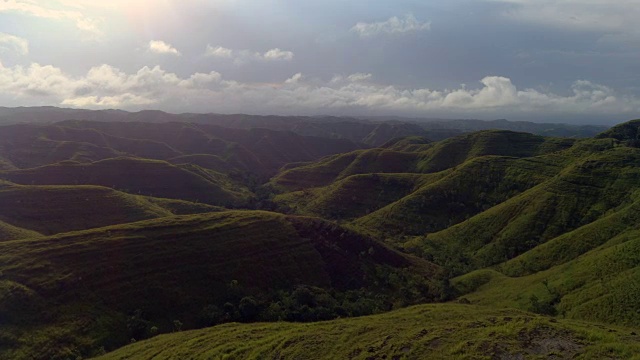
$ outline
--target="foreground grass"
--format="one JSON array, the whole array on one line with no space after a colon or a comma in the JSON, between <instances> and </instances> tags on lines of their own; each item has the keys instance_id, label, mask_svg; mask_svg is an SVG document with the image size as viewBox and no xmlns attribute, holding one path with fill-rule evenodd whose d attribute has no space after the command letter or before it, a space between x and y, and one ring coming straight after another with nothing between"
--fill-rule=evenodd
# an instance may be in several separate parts
<instances>
[{"instance_id":1,"label":"foreground grass","mask_svg":"<svg viewBox=\"0 0 640 360\"><path fill-rule=\"evenodd\" d=\"M605 359L609 358L640 359L640 338L633 330L544 317L510 309L499 310L469 305L447 304L417 306L379 315L307 324L276 323L242 324L227 324L206 329L169 334L132 344L98 358L102 360L145 359L436 359L545 359L550 358Z\"/></svg>"}]
</instances>

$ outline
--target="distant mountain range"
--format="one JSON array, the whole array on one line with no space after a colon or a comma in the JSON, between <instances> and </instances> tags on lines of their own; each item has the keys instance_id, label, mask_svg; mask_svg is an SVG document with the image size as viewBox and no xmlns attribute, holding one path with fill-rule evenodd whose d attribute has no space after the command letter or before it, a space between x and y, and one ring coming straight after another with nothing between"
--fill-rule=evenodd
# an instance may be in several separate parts
<instances>
[{"instance_id":1,"label":"distant mountain range","mask_svg":"<svg viewBox=\"0 0 640 360\"><path fill-rule=\"evenodd\" d=\"M407 136L425 136L434 142L466 132L493 129L519 131L548 136L581 138L595 136L609 127L594 125L574 125L555 123L541 123L501 120L490 121L457 119L424 119L393 117L375 117L365 118L322 116L266 116L239 114L228 115L216 114L172 114L160 111L149 110L132 113L120 110L90 110L49 107L26 107L12 108L0 107L0 125L27 123L42 123L49 124L69 120L83 120L103 122L146 122L153 123L176 122L189 122L222 126L229 128L249 129L260 128L282 131L291 131L301 135L345 139L370 146L380 146L390 139Z\"/></svg>"}]
</instances>

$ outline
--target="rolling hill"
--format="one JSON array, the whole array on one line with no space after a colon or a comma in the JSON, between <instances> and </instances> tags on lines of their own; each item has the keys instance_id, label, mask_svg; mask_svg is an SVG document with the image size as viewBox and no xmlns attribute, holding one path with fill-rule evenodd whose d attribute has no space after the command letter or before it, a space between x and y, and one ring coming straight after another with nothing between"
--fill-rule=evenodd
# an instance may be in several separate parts
<instances>
[{"instance_id":1,"label":"rolling hill","mask_svg":"<svg viewBox=\"0 0 640 360\"><path fill-rule=\"evenodd\" d=\"M462 135L436 143L426 144L418 138L418 147L412 147L405 141L398 143L390 142L387 147L364 150L330 156L315 162L306 163L296 167L288 167L274 177L271 181L276 188L287 190L299 190L304 188L325 186L351 175L373 173L433 173L456 167L471 159L483 156L496 155L524 158L547 154L570 148L575 141L570 139L547 138L530 134L505 131L484 131Z\"/></svg>"},{"instance_id":2,"label":"rolling hill","mask_svg":"<svg viewBox=\"0 0 640 360\"><path fill-rule=\"evenodd\" d=\"M364 150L285 169L273 179L273 186L297 190L277 195L274 200L288 211L313 214L348 222L362 230L434 262L452 274L461 275L453 281L458 291L467 299L477 304L506 306L582 319L629 325L638 321L635 312L640 304L634 300L637 291L635 243L639 236L636 224L640 186L640 152L635 146L640 122L634 121L613 128L594 139L574 140L550 139L508 132L481 132L462 136L431 144L421 144L417 139L390 143L384 149L392 149L397 144L407 154L415 153L418 158L414 168L402 173L366 172L343 176Z\"/></svg>"},{"instance_id":3,"label":"rolling hill","mask_svg":"<svg viewBox=\"0 0 640 360\"><path fill-rule=\"evenodd\" d=\"M103 187L82 185L76 186L25 186L16 184L0 188L0 220L4 225L0 239L4 241L30 237L36 234L50 235L67 232L101 227L169 216L176 214L184 214L217 211L219 208L207 205L174 200L153 198L128 194Z\"/></svg>"},{"instance_id":4,"label":"rolling hill","mask_svg":"<svg viewBox=\"0 0 640 360\"><path fill-rule=\"evenodd\" d=\"M156 331L169 332L176 326L191 328L229 320L278 319L305 321L379 312L414 301L432 301L442 296L434 276L438 269L425 261L396 252L362 235L316 218L292 217L269 212L229 211L224 212L163 218L84 231L0 243L0 356L6 358L61 358L96 355L103 348L110 350L136 339L148 337Z\"/></svg>"},{"instance_id":5,"label":"rolling hill","mask_svg":"<svg viewBox=\"0 0 640 360\"><path fill-rule=\"evenodd\" d=\"M202 170L198 166L173 165L164 161L134 158L119 157L88 163L63 162L51 165L28 169L0 172L0 177L18 184L33 185L96 185L109 187L125 192L147 196L185 200L195 202L201 202L213 205L226 205L235 206L246 202L251 195L249 191L238 186L221 174L210 173Z\"/></svg>"},{"instance_id":6,"label":"rolling hill","mask_svg":"<svg viewBox=\"0 0 640 360\"><path fill-rule=\"evenodd\" d=\"M502 130L486 130L432 142L428 135L401 122L379 123L332 118L323 124L319 119L185 114L106 112L86 112L92 121L77 119L73 117L52 125L24 124L0 127L0 357L12 359L42 358L61 359L96 356L134 342L104 358L308 357L311 353L333 358L631 358L639 352L635 327L639 323L640 293L640 175L639 120L621 124L591 139L555 138ZM413 304L457 299L460 304L436 304L400 309ZM208 330L180 331L216 325Z\"/></svg>"}]
</instances>

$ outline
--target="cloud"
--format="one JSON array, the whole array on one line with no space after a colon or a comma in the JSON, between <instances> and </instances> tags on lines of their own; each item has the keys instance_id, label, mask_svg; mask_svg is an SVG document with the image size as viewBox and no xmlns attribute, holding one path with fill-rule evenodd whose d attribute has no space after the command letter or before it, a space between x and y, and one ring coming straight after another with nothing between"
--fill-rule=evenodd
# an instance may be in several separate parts
<instances>
[{"instance_id":1,"label":"cloud","mask_svg":"<svg viewBox=\"0 0 640 360\"><path fill-rule=\"evenodd\" d=\"M356 74L352 74L347 77L347 80L351 82L358 82L370 80L372 78L372 74L368 73L354 73Z\"/></svg>"},{"instance_id":2,"label":"cloud","mask_svg":"<svg viewBox=\"0 0 640 360\"><path fill-rule=\"evenodd\" d=\"M212 46L208 44L205 50L204 56L208 56L222 58L231 58L233 55L233 50L220 46L212 47Z\"/></svg>"},{"instance_id":3,"label":"cloud","mask_svg":"<svg viewBox=\"0 0 640 360\"><path fill-rule=\"evenodd\" d=\"M267 60L286 60L288 61L293 59L294 55L294 53L290 51L284 51L278 48L274 48L269 50L262 55L263 58Z\"/></svg>"},{"instance_id":4,"label":"cloud","mask_svg":"<svg viewBox=\"0 0 640 360\"><path fill-rule=\"evenodd\" d=\"M416 19L414 15L409 14L402 18L394 16L383 22L375 22L371 23L359 22L354 26L352 27L351 31L355 32L361 37L372 37L377 35L390 34L403 34L431 30L431 22L421 22Z\"/></svg>"},{"instance_id":5,"label":"cloud","mask_svg":"<svg viewBox=\"0 0 640 360\"><path fill-rule=\"evenodd\" d=\"M7 12L21 13L27 15L42 18L56 20L69 20L74 22L77 28L95 36L103 35L99 27L100 21L86 16L82 12L75 10L64 10L56 9L44 6L33 1L23 0L4 0L0 2L0 13Z\"/></svg>"},{"instance_id":6,"label":"cloud","mask_svg":"<svg viewBox=\"0 0 640 360\"><path fill-rule=\"evenodd\" d=\"M120 107L124 104L139 106L144 105L149 105L154 103L153 100L127 93L126 94L111 96L105 96L101 97L95 96L77 97L63 100L60 104L65 106L69 106L79 108L116 108Z\"/></svg>"},{"instance_id":7,"label":"cloud","mask_svg":"<svg viewBox=\"0 0 640 360\"><path fill-rule=\"evenodd\" d=\"M17 53L19 55L24 55L28 54L29 50L28 40L16 36L4 33L0 33L0 51L8 51Z\"/></svg>"},{"instance_id":8,"label":"cloud","mask_svg":"<svg viewBox=\"0 0 640 360\"><path fill-rule=\"evenodd\" d=\"M284 81L286 82L283 83L288 84L297 84L303 77L302 73L297 73L290 78Z\"/></svg>"},{"instance_id":9,"label":"cloud","mask_svg":"<svg viewBox=\"0 0 640 360\"><path fill-rule=\"evenodd\" d=\"M606 34L616 40L621 39L631 40L626 43L636 43L640 35L640 24L637 20L640 16L640 0L619 0L615 1L605 0L590 0L586 1L566 0L484 0L493 3L502 3L505 7L500 14L518 23L528 23L574 31Z\"/></svg>"},{"instance_id":10,"label":"cloud","mask_svg":"<svg viewBox=\"0 0 640 360\"><path fill-rule=\"evenodd\" d=\"M163 41L157 40L153 40L149 42L148 47L149 51L160 54L168 54L172 55L181 56L181 54L177 49L173 47L169 44Z\"/></svg>"},{"instance_id":11,"label":"cloud","mask_svg":"<svg viewBox=\"0 0 640 360\"><path fill-rule=\"evenodd\" d=\"M640 111L640 99L618 93L612 88L585 80L574 81L567 96L533 89L519 89L508 77L488 76L481 79L477 88L460 87L455 89L406 88L372 82L370 74L357 73L346 77L335 77L330 82L306 77L300 72L279 83L252 83L227 80L218 72L195 73L183 78L160 67L144 67L130 74L106 64L92 68L84 76L72 76L53 66L34 63L29 66L0 67L0 96L13 98L15 104L32 103L92 108L120 108L127 109L156 108L169 111L236 112L288 114L315 113L374 113L426 115L437 113L495 117L508 114L573 115L631 116Z\"/></svg>"},{"instance_id":12,"label":"cloud","mask_svg":"<svg viewBox=\"0 0 640 360\"><path fill-rule=\"evenodd\" d=\"M210 57L232 59L235 63L239 65L254 61L290 61L294 58L294 53L290 51L287 51L276 48L271 49L263 53L249 50L234 50L220 46L214 47L208 44L203 55Z\"/></svg>"}]
</instances>

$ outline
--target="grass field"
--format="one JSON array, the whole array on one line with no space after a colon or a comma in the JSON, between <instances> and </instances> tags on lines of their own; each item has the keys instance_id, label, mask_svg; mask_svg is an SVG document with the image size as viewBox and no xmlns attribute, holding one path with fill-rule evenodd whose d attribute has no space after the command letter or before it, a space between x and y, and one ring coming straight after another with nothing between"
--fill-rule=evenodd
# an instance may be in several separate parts
<instances>
[{"instance_id":1,"label":"grass field","mask_svg":"<svg viewBox=\"0 0 640 360\"><path fill-rule=\"evenodd\" d=\"M380 315L308 324L275 323L271 324L227 324L207 329L164 335L130 345L99 358L105 360L144 359L344 359L537 359L562 358L587 359L640 359L640 338L633 329L548 318L516 310L501 310L468 305L438 304L417 306Z\"/></svg>"}]
</instances>

